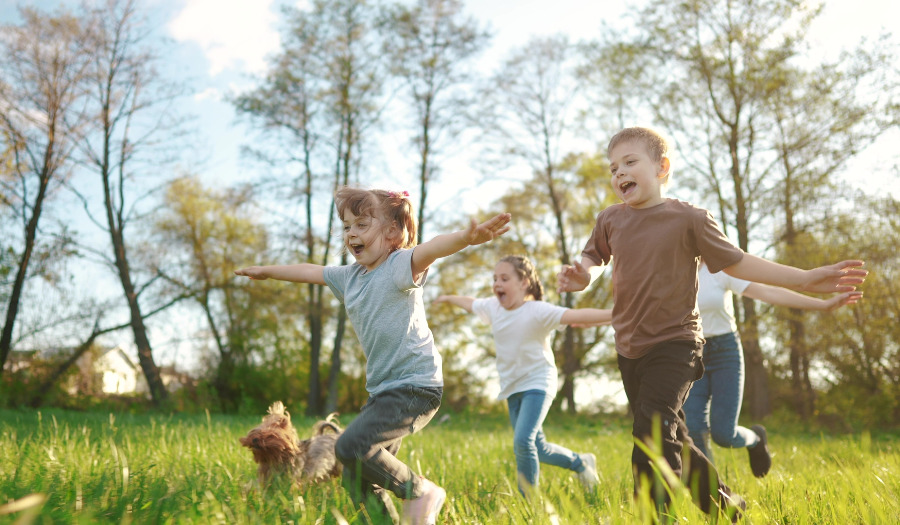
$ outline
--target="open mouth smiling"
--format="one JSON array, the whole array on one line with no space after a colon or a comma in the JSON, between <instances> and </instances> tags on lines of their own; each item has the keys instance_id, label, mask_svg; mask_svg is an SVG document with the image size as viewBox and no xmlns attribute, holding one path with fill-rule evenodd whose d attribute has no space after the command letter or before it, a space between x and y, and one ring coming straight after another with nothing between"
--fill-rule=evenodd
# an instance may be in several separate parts
<instances>
[{"instance_id":1,"label":"open mouth smiling","mask_svg":"<svg viewBox=\"0 0 900 525\"><path fill-rule=\"evenodd\" d=\"M363 251L364 247L364 245L360 244L350 244L349 247L352 253L357 256Z\"/></svg>"},{"instance_id":2,"label":"open mouth smiling","mask_svg":"<svg viewBox=\"0 0 900 525\"><path fill-rule=\"evenodd\" d=\"M619 188L623 195L629 193L637 186L635 182L631 181L625 181L619 185Z\"/></svg>"}]
</instances>

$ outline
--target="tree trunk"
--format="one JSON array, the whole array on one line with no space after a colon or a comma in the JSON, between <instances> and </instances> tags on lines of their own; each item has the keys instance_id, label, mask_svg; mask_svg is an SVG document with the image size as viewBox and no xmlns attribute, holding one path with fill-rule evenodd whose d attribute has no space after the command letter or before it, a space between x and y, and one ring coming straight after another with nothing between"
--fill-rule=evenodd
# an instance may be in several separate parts
<instances>
[{"instance_id":1,"label":"tree trunk","mask_svg":"<svg viewBox=\"0 0 900 525\"><path fill-rule=\"evenodd\" d=\"M321 293L316 294L320 285L308 284L308 291L309 295L307 320L309 331L310 353L309 377L306 415L313 416L321 414L322 398L321 392L320 363L320 358L322 342L322 318L321 303L316 301L316 297L321 297Z\"/></svg>"},{"instance_id":2,"label":"tree trunk","mask_svg":"<svg viewBox=\"0 0 900 525\"><path fill-rule=\"evenodd\" d=\"M562 374L563 376L563 385L560 391L561 396L566 400L567 407L567 412L571 414L576 414L577 410L575 401L574 382L574 373L580 369L580 363L575 353L574 335L572 327L567 326L565 330L562 350L563 358ZM570 298L571 294L565 294L567 307L572 307L567 304L572 302Z\"/></svg>"},{"instance_id":3,"label":"tree trunk","mask_svg":"<svg viewBox=\"0 0 900 525\"><path fill-rule=\"evenodd\" d=\"M328 381L329 388L325 411L329 413L337 411L339 399L339 381L341 365L341 353L342 341L346 326L346 310L342 307L338 314L338 321L335 335Z\"/></svg>"},{"instance_id":4,"label":"tree trunk","mask_svg":"<svg viewBox=\"0 0 900 525\"><path fill-rule=\"evenodd\" d=\"M9 298L4 326L0 339L0 375L12 348L12 338L20 300L23 290L28 268L36 241L37 229L47 191L51 177L51 172L47 164L52 156L52 145L44 156L45 165L40 177L40 183L38 192L35 198L32 214L26 226L25 233L25 246L19 262L12 290Z\"/></svg>"},{"instance_id":5,"label":"tree trunk","mask_svg":"<svg viewBox=\"0 0 900 525\"><path fill-rule=\"evenodd\" d=\"M789 309L790 319L789 323L790 331L790 363L792 374L792 396L796 412L806 421L811 417L815 409L815 403L814 394L809 376L809 358L805 343L805 329L802 322L802 311L797 309Z\"/></svg>"},{"instance_id":6,"label":"tree trunk","mask_svg":"<svg viewBox=\"0 0 900 525\"><path fill-rule=\"evenodd\" d=\"M770 403L767 372L764 362L764 358L759 343L756 307L755 300L748 298L742 298L744 314L740 329L741 339L744 354L746 375L744 397L751 417L756 420L761 419L770 412Z\"/></svg>"},{"instance_id":7,"label":"tree trunk","mask_svg":"<svg viewBox=\"0 0 900 525\"><path fill-rule=\"evenodd\" d=\"M159 370L153 358L152 351L135 289L130 274L130 270L125 253L124 241L119 230L114 228L114 222L110 221L110 225L117 269L129 310L131 326L138 355L138 360L147 382L154 405L160 407L166 402L168 397Z\"/></svg>"}]
</instances>

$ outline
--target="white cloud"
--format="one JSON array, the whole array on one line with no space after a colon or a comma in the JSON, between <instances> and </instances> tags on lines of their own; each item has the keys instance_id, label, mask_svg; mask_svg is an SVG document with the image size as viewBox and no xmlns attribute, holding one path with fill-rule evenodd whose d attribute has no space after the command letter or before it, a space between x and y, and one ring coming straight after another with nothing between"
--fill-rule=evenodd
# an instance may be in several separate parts
<instances>
[{"instance_id":1,"label":"white cloud","mask_svg":"<svg viewBox=\"0 0 900 525\"><path fill-rule=\"evenodd\" d=\"M221 101L223 97L220 90L214 87L210 87L194 95L194 100L199 101L208 100Z\"/></svg>"},{"instance_id":2,"label":"white cloud","mask_svg":"<svg viewBox=\"0 0 900 525\"><path fill-rule=\"evenodd\" d=\"M280 45L276 16L273 10L273 0L186 0L183 8L169 24L169 31L178 42L196 42L202 49L210 64L209 74L214 75L231 68L251 73L260 73L266 69L266 56L277 51Z\"/></svg>"}]
</instances>

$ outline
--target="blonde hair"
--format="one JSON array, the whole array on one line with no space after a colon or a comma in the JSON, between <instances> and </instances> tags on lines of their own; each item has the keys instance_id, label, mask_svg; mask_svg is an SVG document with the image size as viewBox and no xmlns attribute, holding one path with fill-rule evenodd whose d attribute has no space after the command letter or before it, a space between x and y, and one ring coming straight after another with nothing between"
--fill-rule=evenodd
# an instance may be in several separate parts
<instances>
[{"instance_id":1,"label":"blonde hair","mask_svg":"<svg viewBox=\"0 0 900 525\"><path fill-rule=\"evenodd\" d=\"M529 282L528 293L532 295L535 300L542 300L543 294L543 287L534 266L527 257L516 255L509 255L501 258L499 262L505 262L511 265L520 279Z\"/></svg>"},{"instance_id":2,"label":"blonde hair","mask_svg":"<svg viewBox=\"0 0 900 525\"><path fill-rule=\"evenodd\" d=\"M417 242L417 221L412 204L406 192L395 192L376 189L370 190L345 186L337 190L335 194L335 206L342 221L347 210L355 216L367 216L386 220L388 227L395 222L401 233L393 249L404 249L416 246Z\"/></svg>"},{"instance_id":3,"label":"blonde hair","mask_svg":"<svg viewBox=\"0 0 900 525\"><path fill-rule=\"evenodd\" d=\"M652 129L643 127L630 127L622 130L615 134L610 140L607 147L607 155L616 146L621 143L635 140L643 143L654 160L659 161L664 157L669 157L669 145L667 139L660 133Z\"/></svg>"}]
</instances>

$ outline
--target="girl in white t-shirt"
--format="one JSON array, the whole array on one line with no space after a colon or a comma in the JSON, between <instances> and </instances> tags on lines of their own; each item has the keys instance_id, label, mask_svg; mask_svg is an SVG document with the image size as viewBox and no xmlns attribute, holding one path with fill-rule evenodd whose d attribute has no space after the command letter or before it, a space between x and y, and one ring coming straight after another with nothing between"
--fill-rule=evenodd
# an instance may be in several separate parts
<instances>
[{"instance_id":1,"label":"girl in white t-shirt","mask_svg":"<svg viewBox=\"0 0 900 525\"><path fill-rule=\"evenodd\" d=\"M708 443L709 439L725 448L748 448L752 473L757 477L765 477L771 466L771 458L767 445L766 430L761 424L748 428L738 425L744 382L744 359L733 310L733 294L742 295L771 304L809 310L831 311L843 305L856 303L862 296L862 292L854 291L841 293L826 299L815 298L782 288L748 281L729 276L724 272L710 273L706 265L701 264L698 274L699 285L697 300L705 343L703 353L704 375L693 383L683 407L689 434L697 447L712 461L712 454Z\"/></svg>"},{"instance_id":2,"label":"girl in white t-shirt","mask_svg":"<svg viewBox=\"0 0 900 525\"><path fill-rule=\"evenodd\" d=\"M579 481L591 489L599 482L594 454L577 454L562 446L546 441L542 425L557 391L557 371L550 343L550 333L563 325L585 325L610 324L611 310L565 308L542 301L543 288L533 265L525 256L505 256L495 266L493 281L494 297L477 299L472 297L444 295L437 298L436 303L446 302L475 313L483 320L491 324L496 351L496 362L501 388L498 399L507 399L510 420L514 430L514 452L517 464L519 491L526 496L538 486L540 462L576 471Z\"/></svg>"}]
</instances>

